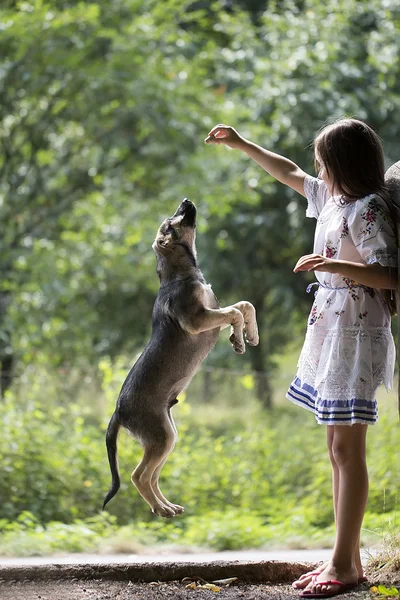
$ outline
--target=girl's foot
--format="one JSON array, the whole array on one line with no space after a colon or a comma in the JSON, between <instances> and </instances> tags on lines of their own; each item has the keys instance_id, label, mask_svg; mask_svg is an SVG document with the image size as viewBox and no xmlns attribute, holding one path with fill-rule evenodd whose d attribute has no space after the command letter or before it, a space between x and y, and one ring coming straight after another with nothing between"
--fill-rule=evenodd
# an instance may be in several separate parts
<instances>
[{"instance_id":1,"label":"girl's foot","mask_svg":"<svg viewBox=\"0 0 400 600\"><path fill-rule=\"evenodd\" d=\"M316 570L311 571L304 574L297 580L292 583L292 588L297 589L303 589L307 587L307 586L312 580L314 576L318 576L326 567L328 563L326 563L320 567Z\"/></svg>"},{"instance_id":2,"label":"girl's foot","mask_svg":"<svg viewBox=\"0 0 400 600\"><path fill-rule=\"evenodd\" d=\"M357 586L359 581L359 577L357 569L355 567L347 569L338 569L330 562L325 569L317 575L315 575L303 591L308 595L314 595L319 594L328 596L337 594L345 586L352 585ZM333 582L342 582L337 584Z\"/></svg>"},{"instance_id":3,"label":"girl's foot","mask_svg":"<svg viewBox=\"0 0 400 600\"><path fill-rule=\"evenodd\" d=\"M307 587L314 577L319 575L325 571L329 565L329 560L315 570L308 572L304 574L297 580L292 583L292 587L295 589L304 589ZM359 584L363 583L367 580L364 574L363 569L360 562L360 564L357 568L358 574L358 582Z\"/></svg>"}]
</instances>

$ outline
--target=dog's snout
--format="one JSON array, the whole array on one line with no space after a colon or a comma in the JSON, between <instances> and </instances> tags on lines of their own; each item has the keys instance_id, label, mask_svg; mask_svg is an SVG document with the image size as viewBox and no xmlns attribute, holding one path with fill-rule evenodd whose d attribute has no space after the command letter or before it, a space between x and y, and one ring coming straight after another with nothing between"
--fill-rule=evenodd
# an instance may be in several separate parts
<instances>
[{"instance_id":1,"label":"dog's snout","mask_svg":"<svg viewBox=\"0 0 400 600\"><path fill-rule=\"evenodd\" d=\"M181 204L180 208L184 210L195 210L195 206L193 202L188 198L184 198Z\"/></svg>"},{"instance_id":2,"label":"dog's snout","mask_svg":"<svg viewBox=\"0 0 400 600\"><path fill-rule=\"evenodd\" d=\"M184 217L183 218L184 225L195 226L197 210L193 202L188 198L184 198L180 204L178 208L172 218L180 216Z\"/></svg>"}]
</instances>

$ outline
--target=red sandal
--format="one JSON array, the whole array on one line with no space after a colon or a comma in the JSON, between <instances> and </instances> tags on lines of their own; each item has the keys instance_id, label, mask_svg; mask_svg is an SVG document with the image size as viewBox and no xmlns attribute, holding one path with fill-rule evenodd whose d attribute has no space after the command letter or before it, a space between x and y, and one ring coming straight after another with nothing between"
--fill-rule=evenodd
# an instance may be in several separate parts
<instances>
[{"instance_id":1,"label":"red sandal","mask_svg":"<svg viewBox=\"0 0 400 600\"><path fill-rule=\"evenodd\" d=\"M342 594L348 591L356 588L359 584L359 582L349 584L345 584L337 580L327 580L329 581L315 582L315 584L320 586L329 585L334 585L338 587L337 591L324 591L314 592L310 590L306 590L299 595L300 597L305 598L326 598L331 597Z\"/></svg>"}]
</instances>

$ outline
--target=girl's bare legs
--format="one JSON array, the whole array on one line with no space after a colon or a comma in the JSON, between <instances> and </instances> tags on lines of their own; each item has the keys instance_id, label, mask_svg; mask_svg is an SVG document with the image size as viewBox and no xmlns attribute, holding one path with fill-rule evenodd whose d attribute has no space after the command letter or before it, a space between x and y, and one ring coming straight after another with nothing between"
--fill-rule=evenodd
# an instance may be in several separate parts
<instances>
[{"instance_id":1,"label":"girl's bare legs","mask_svg":"<svg viewBox=\"0 0 400 600\"><path fill-rule=\"evenodd\" d=\"M335 516L336 524L336 540L331 560L327 563L322 573L313 579L305 589L316 592L334 592L338 586L332 585L320 586L319 582L331 580L338 580L345 584L356 583L362 574L362 570L359 552L360 531L368 497L368 477L366 463L366 441L367 425L357 424L350 426L335 425L330 427L334 432L328 431L328 446L332 458Z\"/></svg>"},{"instance_id":2,"label":"girl's bare legs","mask_svg":"<svg viewBox=\"0 0 400 600\"><path fill-rule=\"evenodd\" d=\"M332 448L333 443L334 431L335 426L327 426L327 439L329 455L332 466L332 481L333 491L334 507L335 523L337 523L337 516L339 492L339 483L340 479L338 466L335 460ZM358 573L360 579L363 575L363 570L360 553L360 535L359 533L355 549L354 558ZM328 561L324 566L325 568L328 564ZM365 453L364 455L364 461L365 459ZM365 438L364 443L365 445Z\"/></svg>"},{"instance_id":3,"label":"girl's bare legs","mask_svg":"<svg viewBox=\"0 0 400 600\"><path fill-rule=\"evenodd\" d=\"M332 467L332 485L335 522L337 525L338 501L339 497L340 477L338 464L336 462L333 450L333 445L335 426L327 426L327 443L329 456ZM363 569L360 554L360 534L358 537L354 553L354 562L356 566L359 578L363 577ZM313 577L310 573L306 573L298 580L294 582L293 586L296 589L305 589L311 581ZM321 572L325 571L330 563L330 560L325 563L316 569Z\"/></svg>"}]
</instances>

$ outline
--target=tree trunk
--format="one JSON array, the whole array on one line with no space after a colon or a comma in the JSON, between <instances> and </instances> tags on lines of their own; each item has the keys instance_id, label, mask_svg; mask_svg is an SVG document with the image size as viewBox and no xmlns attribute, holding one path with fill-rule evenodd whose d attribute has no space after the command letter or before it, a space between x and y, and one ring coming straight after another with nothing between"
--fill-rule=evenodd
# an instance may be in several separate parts
<instances>
[{"instance_id":1,"label":"tree trunk","mask_svg":"<svg viewBox=\"0 0 400 600\"><path fill-rule=\"evenodd\" d=\"M258 345L251 349L250 355L252 368L256 373L256 392L257 398L262 406L267 410L272 409L272 392L269 375L267 372L268 342L264 338L260 330L260 340ZM253 303L259 318L263 314L264 306L264 299L261 297Z\"/></svg>"},{"instance_id":2,"label":"tree trunk","mask_svg":"<svg viewBox=\"0 0 400 600\"><path fill-rule=\"evenodd\" d=\"M253 348L251 353L252 357L252 367L256 374L256 394L258 399L262 406L268 410L272 409L272 393L269 376L265 371L266 357L264 346L260 340L259 346Z\"/></svg>"},{"instance_id":3,"label":"tree trunk","mask_svg":"<svg viewBox=\"0 0 400 600\"><path fill-rule=\"evenodd\" d=\"M13 354L5 354L0 360L0 394L2 399L3 399L7 390L11 386L13 375Z\"/></svg>"},{"instance_id":4,"label":"tree trunk","mask_svg":"<svg viewBox=\"0 0 400 600\"><path fill-rule=\"evenodd\" d=\"M212 371L206 368L203 373L203 401L205 402L209 402L212 396Z\"/></svg>"},{"instance_id":5,"label":"tree trunk","mask_svg":"<svg viewBox=\"0 0 400 600\"><path fill-rule=\"evenodd\" d=\"M4 398L6 390L11 386L13 375L13 369L14 357L11 345L11 333L6 324L6 319L7 311L10 300L10 293L3 290L0 294L0 328L1 332L0 353L0 397ZM7 278L7 273L4 277Z\"/></svg>"}]
</instances>

